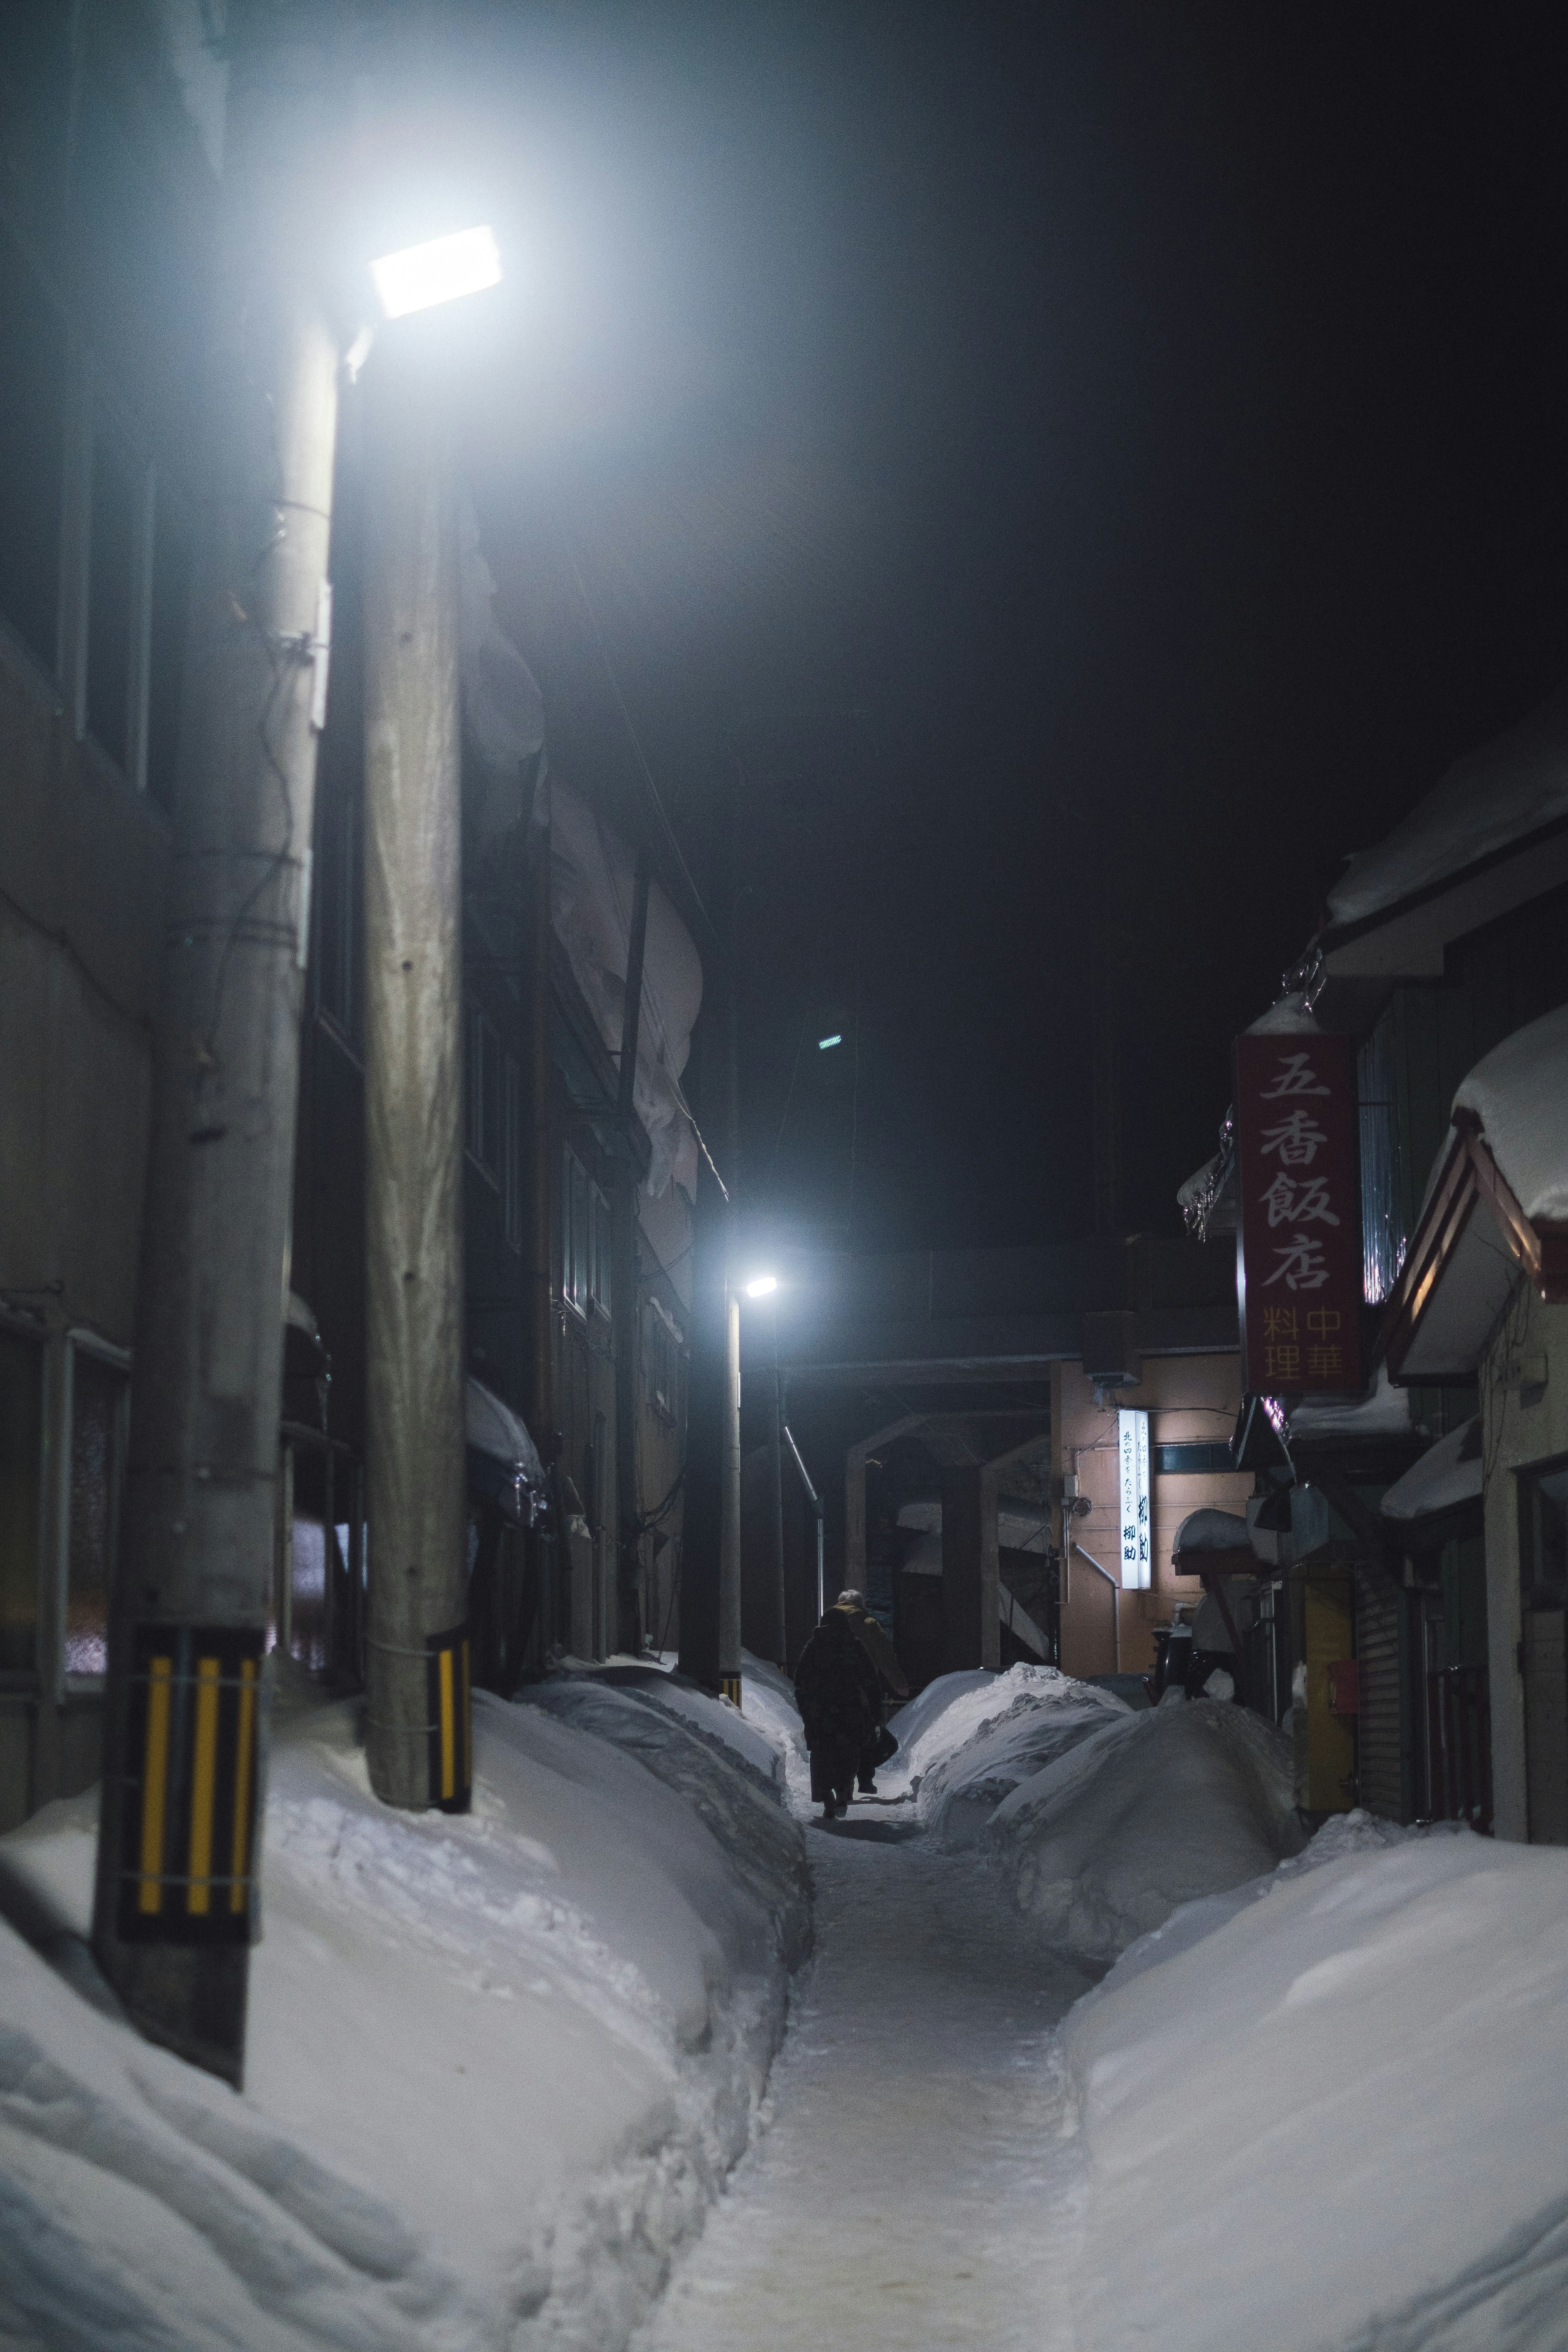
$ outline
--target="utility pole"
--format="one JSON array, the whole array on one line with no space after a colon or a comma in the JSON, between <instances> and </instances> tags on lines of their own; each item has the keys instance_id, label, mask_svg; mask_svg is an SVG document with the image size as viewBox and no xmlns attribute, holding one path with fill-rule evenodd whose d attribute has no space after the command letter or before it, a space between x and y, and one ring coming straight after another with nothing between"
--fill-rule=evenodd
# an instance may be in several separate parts
<instances>
[{"instance_id":1,"label":"utility pole","mask_svg":"<svg viewBox=\"0 0 1568 2352\"><path fill-rule=\"evenodd\" d=\"M1091 1114L1094 1230L1098 1237L1113 1238L1121 1230L1121 1142L1120 1019L1121 977L1119 956L1122 937L1107 919L1101 921L1095 938L1092 1001L1093 1028Z\"/></svg>"},{"instance_id":2,"label":"utility pole","mask_svg":"<svg viewBox=\"0 0 1568 2352\"><path fill-rule=\"evenodd\" d=\"M446 379L420 338L382 351L368 373L365 653L365 1086L367 1290L366 1496L369 1583L367 1756L373 1789L389 1805L466 1811L471 1784L468 1640L467 1635L462 1234L462 994L457 515Z\"/></svg>"},{"instance_id":3,"label":"utility pole","mask_svg":"<svg viewBox=\"0 0 1568 2352\"><path fill-rule=\"evenodd\" d=\"M783 1458L784 1412L783 1379L778 1363L778 1319L776 1293L770 1303L770 1357L767 1379L766 1481L764 1500L770 1595L773 1620L773 1655L781 1671L786 1671L787 1634L787 1608L783 1510Z\"/></svg>"},{"instance_id":4,"label":"utility pole","mask_svg":"<svg viewBox=\"0 0 1568 2352\"><path fill-rule=\"evenodd\" d=\"M620 1152L613 1211L612 1321L615 1348L617 1537L615 1647L635 1655L640 1654L643 1637L640 1604L640 1532L637 1487L637 1373L638 1345L638 1263L636 1203L637 1168L632 1147L636 1118L634 1093L639 1035L650 876L649 858L645 848L638 852L636 866L618 1078L617 1135Z\"/></svg>"},{"instance_id":5,"label":"utility pole","mask_svg":"<svg viewBox=\"0 0 1568 2352\"><path fill-rule=\"evenodd\" d=\"M329 547L339 360L322 299L301 257L321 252L325 168L334 152L331 14L230 0L228 122L207 402L206 499L191 621L134 1331L135 1371L121 1555L111 1612L103 1790L93 1941L99 1964L140 2032L238 2086L243 2075L249 1945L258 1933L262 1659L272 1593L281 1378L317 736L325 718Z\"/></svg>"}]
</instances>

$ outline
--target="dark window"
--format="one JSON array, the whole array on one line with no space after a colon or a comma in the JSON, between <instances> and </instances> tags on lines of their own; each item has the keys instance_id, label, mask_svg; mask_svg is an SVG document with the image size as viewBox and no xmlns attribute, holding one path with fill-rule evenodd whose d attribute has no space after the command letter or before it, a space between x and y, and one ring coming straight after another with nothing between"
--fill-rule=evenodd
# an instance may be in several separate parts
<instances>
[{"instance_id":1,"label":"dark window","mask_svg":"<svg viewBox=\"0 0 1568 2352\"><path fill-rule=\"evenodd\" d=\"M147 726L146 789L165 812L173 810L191 576L191 541L184 517L168 486L160 480L156 490L151 594Z\"/></svg>"},{"instance_id":2,"label":"dark window","mask_svg":"<svg viewBox=\"0 0 1568 2352\"><path fill-rule=\"evenodd\" d=\"M0 1671L28 1671L36 1665L39 1565L42 1418L41 1352L37 1345L17 1335L0 1331Z\"/></svg>"},{"instance_id":3,"label":"dark window","mask_svg":"<svg viewBox=\"0 0 1568 2352\"><path fill-rule=\"evenodd\" d=\"M505 1125L500 1039L492 1023L478 1007L470 1009L466 1028L465 1086L465 1141L468 1151L486 1175L499 1186L501 1182Z\"/></svg>"},{"instance_id":4,"label":"dark window","mask_svg":"<svg viewBox=\"0 0 1568 2352\"><path fill-rule=\"evenodd\" d=\"M1357 1061L1364 1298L1376 1305L1389 1296L1402 1268L1406 1249L1392 1016L1385 1014L1363 1045Z\"/></svg>"},{"instance_id":5,"label":"dark window","mask_svg":"<svg viewBox=\"0 0 1568 2352\"><path fill-rule=\"evenodd\" d=\"M589 1210L591 1233L591 1293L594 1304L606 1316L611 1313L613 1228L611 1213L608 1202L597 1187L591 1187Z\"/></svg>"},{"instance_id":6,"label":"dark window","mask_svg":"<svg viewBox=\"0 0 1568 2352\"><path fill-rule=\"evenodd\" d=\"M657 1410L672 1421L679 1420L679 1385L681 1357L681 1339L670 1318L653 1301L648 1302L645 1319L645 1367L649 1399Z\"/></svg>"},{"instance_id":7,"label":"dark window","mask_svg":"<svg viewBox=\"0 0 1568 2352\"><path fill-rule=\"evenodd\" d=\"M132 666L137 654L135 628L144 469L116 434L101 431L94 436L88 604L87 724L96 741L127 774L132 767L130 730L132 703Z\"/></svg>"},{"instance_id":8,"label":"dark window","mask_svg":"<svg viewBox=\"0 0 1568 2352\"><path fill-rule=\"evenodd\" d=\"M1160 1474L1195 1475L1232 1471L1237 1467L1227 1441L1164 1444L1155 1446L1155 1468Z\"/></svg>"},{"instance_id":9,"label":"dark window","mask_svg":"<svg viewBox=\"0 0 1568 2352\"><path fill-rule=\"evenodd\" d=\"M521 1071L516 1060L508 1055L505 1066L505 1181L503 1189L505 1237L511 1248L521 1251L522 1245L524 1190L523 1180L524 1135Z\"/></svg>"},{"instance_id":10,"label":"dark window","mask_svg":"<svg viewBox=\"0 0 1568 2352\"><path fill-rule=\"evenodd\" d=\"M318 999L320 1010L351 1043L356 1042L359 1004L358 933L361 895L360 815L357 796L334 777L321 799L315 883L318 914Z\"/></svg>"},{"instance_id":11,"label":"dark window","mask_svg":"<svg viewBox=\"0 0 1568 2352\"><path fill-rule=\"evenodd\" d=\"M589 1301L589 1183L585 1172L570 1149L564 1154L562 1213L563 1240L562 1293L565 1302L585 1316Z\"/></svg>"},{"instance_id":12,"label":"dark window","mask_svg":"<svg viewBox=\"0 0 1568 2352\"><path fill-rule=\"evenodd\" d=\"M31 651L51 672L56 668L67 370L64 330L37 281L8 237L0 233L0 612Z\"/></svg>"},{"instance_id":13,"label":"dark window","mask_svg":"<svg viewBox=\"0 0 1568 2352\"><path fill-rule=\"evenodd\" d=\"M79 1348L73 1351L71 1381L71 1447L65 1650L65 1670L71 1675L101 1675L106 1671L109 1599L116 1543L127 1383L124 1372Z\"/></svg>"}]
</instances>

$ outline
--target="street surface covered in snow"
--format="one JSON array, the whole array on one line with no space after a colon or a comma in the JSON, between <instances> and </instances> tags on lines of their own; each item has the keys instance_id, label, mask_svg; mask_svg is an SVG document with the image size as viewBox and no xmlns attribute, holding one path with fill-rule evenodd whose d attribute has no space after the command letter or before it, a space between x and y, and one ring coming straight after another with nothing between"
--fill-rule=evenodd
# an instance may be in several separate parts
<instances>
[{"instance_id":1,"label":"street surface covered in snow","mask_svg":"<svg viewBox=\"0 0 1568 2352\"><path fill-rule=\"evenodd\" d=\"M1072 2339L1059 2331L1074 2204L1075 2146L1062 2139L1062 2090L1051 2053L1053 2029L1089 1981L1068 1964L1042 1957L1036 1935L1009 1902L997 1872L973 1855L945 1854L913 1834L913 1804L858 1801L847 1821L810 1832L818 1953L795 1996L791 2029L771 2084L772 2126L741 2168L639 2344L647 2352L817 2352L829 2342L868 2352L969 2346L1041 2352Z\"/></svg>"}]
</instances>

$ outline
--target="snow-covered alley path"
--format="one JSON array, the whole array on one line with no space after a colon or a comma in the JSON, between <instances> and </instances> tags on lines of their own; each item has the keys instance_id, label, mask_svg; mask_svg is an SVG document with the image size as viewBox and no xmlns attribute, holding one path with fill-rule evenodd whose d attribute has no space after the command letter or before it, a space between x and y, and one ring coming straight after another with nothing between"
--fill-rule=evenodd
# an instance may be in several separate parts
<instances>
[{"instance_id":1,"label":"snow-covered alley path","mask_svg":"<svg viewBox=\"0 0 1568 2352\"><path fill-rule=\"evenodd\" d=\"M1088 1980L1067 1964L1049 1962L988 1866L969 1855L946 1853L902 1828L900 1806L858 1801L848 1822L808 1832L816 1895L816 1953L795 1993L791 2026L771 2082L772 2124L738 2172L637 2343L644 2352L806 2352L831 2341L868 2352L942 2352L948 2346L1040 2352L1068 2341L1058 2289L1073 2225L1073 2147L1059 2139L1060 2095L1050 2055L1051 2031Z\"/></svg>"}]
</instances>

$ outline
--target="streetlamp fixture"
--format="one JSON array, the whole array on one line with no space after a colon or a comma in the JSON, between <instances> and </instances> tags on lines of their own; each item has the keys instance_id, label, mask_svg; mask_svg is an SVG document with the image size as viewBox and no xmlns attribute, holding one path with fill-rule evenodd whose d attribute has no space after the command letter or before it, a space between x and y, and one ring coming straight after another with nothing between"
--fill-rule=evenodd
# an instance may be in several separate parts
<instances>
[{"instance_id":1,"label":"streetlamp fixture","mask_svg":"<svg viewBox=\"0 0 1568 2352\"><path fill-rule=\"evenodd\" d=\"M779 1286L777 1276L763 1272L744 1284L745 1296L753 1299L760 1299L777 1292Z\"/></svg>"},{"instance_id":2,"label":"streetlamp fixture","mask_svg":"<svg viewBox=\"0 0 1568 2352\"><path fill-rule=\"evenodd\" d=\"M377 258L370 264L373 281L385 318L395 319L491 288L501 281L503 271L496 238L490 226L479 226L415 245Z\"/></svg>"}]
</instances>

